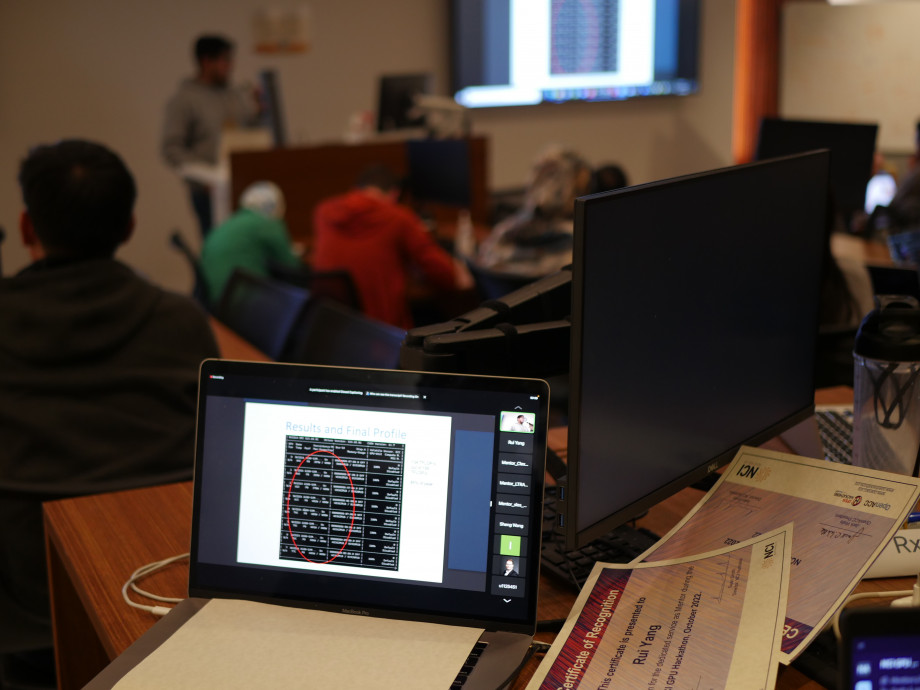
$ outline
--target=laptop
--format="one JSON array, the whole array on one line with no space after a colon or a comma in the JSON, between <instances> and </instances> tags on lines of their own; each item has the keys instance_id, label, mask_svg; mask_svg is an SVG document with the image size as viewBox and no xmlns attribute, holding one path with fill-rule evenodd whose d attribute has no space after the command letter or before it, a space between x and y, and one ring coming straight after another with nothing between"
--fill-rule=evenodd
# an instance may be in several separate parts
<instances>
[{"instance_id":1,"label":"laptop","mask_svg":"<svg viewBox=\"0 0 920 690\"><path fill-rule=\"evenodd\" d=\"M201 364L189 587L190 597L239 599L333 612L340 616L385 618L484 629L469 667L457 681L465 688L494 688L510 677L525 656L535 632L549 389L542 380L305 365L209 360ZM310 664L309 652L298 650L300 663Z\"/></svg>"},{"instance_id":2,"label":"laptop","mask_svg":"<svg viewBox=\"0 0 920 690\"><path fill-rule=\"evenodd\" d=\"M823 458L830 461L845 464L852 464L853 443L853 405L816 405L814 415L781 433L780 437L795 454L811 458Z\"/></svg>"}]
</instances>

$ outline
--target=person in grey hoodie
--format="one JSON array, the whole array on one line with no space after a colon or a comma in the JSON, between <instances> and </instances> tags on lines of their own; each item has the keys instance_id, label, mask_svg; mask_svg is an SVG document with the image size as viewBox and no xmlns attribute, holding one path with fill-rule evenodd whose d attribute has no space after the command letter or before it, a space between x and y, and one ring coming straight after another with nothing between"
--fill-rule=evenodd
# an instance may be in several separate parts
<instances>
[{"instance_id":1,"label":"person in grey hoodie","mask_svg":"<svg viewBox=\"0 0 920 690\"><path fill-rule=\"evenodd\" d=\"M45 499L191 479L193 464L198 370L201 360L219 355L206 313L190 298L159 289L114 258L115 250L130 237L134 224L135 182L120 157L96 142L67 140L33 149L21 165L19 177L25 208L20 217L20 235L34 262L16 275L0 279L0 621L0 641L18 639L21 649L50 647L51 641L41 506Z\"/></svg>"},{"instance_id":2,"label":"person in grey hoodie","mask_svg":"<svg viewBox=\"0 0 920 690\"><path fill-rule=\"evenodd\" d=\"M233 64L233 44L223 37L206 35L198 38L193 46L197 72L194 77L183 80L166 107L161 140L161 152L167 163L181 172L182 165L193 163L217 165L221 135L225 127L246 127L258 124L260 110L256 93L250 89L231 88L230 81ZM207 186L198 182L188 181L192 202L203 236L212 228L211 192Z\"/></svg>"}]
</instances>

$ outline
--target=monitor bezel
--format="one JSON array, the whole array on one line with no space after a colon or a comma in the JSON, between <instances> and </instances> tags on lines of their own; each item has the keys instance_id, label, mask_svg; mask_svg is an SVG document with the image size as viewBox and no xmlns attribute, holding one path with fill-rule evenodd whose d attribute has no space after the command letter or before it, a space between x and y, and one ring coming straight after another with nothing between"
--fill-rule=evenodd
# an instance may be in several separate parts
<instances>
[{"instance_id":1,"label":"monitor bezel","mask_svg":"<svg viewBox=\"0 0 920 690\"><path fill-rule=\"evenodd\" d=\"M396 101L397 97L410 92L417 94L428 94L432 93L434 79L432 74L428 72L415 72L411 73L389 74L381 75L378 79L376 130L379 133L399 131L425 130L425 117L421 115L415 118L409 118L409 110L401 111L399 117L390 122L390 118L394 115Z\"/></svg>"},{"instance_id":2,"label":"monitor bezel","mask_svg":"<svg viewBox=\"0 0 920 690\"><path fill-rule=\"evenodd\" d=\"M587 206L621 195L643 193L668 185L690 183L699 179L731 174L737 170L762 166L784 165L786 161L816 156L829 160L829 152L827 149L692 174L577 198L575 204L575 235L572 278L571 336L569 417L567 455L567 474L560 482L557 496L559 519L556 529L563 538L567 549L578 549L614 529L639 517L663 500L701 480L728 464L743 445L759 445L812 416L814 412L814 398L762 430L734 444L715 456L701 460L698 464L666 484L625 505L589 526L579 529L577 516L579 508L578 493L580 466L578 461L579 445L579 424L581 417L582 382L583 320L581 310L585 293L584 275L579 269L585 262L584 224ZM817 313L815 313L815 337L818 331ZM823 229L827 243L828 223ZM815 378L813 369L811 388L813 391Z\"/></svg>"}]
</instances>

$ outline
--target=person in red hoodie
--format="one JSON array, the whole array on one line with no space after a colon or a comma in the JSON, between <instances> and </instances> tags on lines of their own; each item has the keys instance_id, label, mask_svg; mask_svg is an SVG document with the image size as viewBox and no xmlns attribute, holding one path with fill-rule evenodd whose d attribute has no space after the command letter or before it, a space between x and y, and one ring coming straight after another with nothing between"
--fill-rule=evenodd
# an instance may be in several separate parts
<instances>
[{"instance_id":1,"label":"person in red hoodie","mask_svg":"<svg viewBox=\"0 0 920 690\"><path fill-rule=\"evenodd\" d=\"M385 166L376 165L368 168L359 177L356 188L346 193L326 200L316 207L314 219L314 244L310 263L316 271L346 269L352 276L360 298L363 312L371 317L408 330L413 324L406 292L410 277L417 271L432 288L445 291L466 287L473 284L466 267L438 245L414 212L398 203L399 187L395 174Z\"/></svg>"}]
</instances>

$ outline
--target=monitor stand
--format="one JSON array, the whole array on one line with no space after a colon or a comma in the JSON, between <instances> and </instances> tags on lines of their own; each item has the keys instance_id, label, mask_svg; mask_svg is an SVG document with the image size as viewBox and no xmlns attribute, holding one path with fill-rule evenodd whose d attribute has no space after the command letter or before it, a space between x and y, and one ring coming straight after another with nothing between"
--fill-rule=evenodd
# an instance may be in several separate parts
<instances>
[{"instance_id":1,"label":"monitor stand","mask_svg":"<svg viewBox=\"0 0 920 690\"><path fill-rule=\"evenodd\" d=\"M544 523L541 553L541 564L543 571L565 581L577 591L583 586L593 567L595 562L629 563L657 542L660 537L650 530L629 523L621 525L579 549L573 550L566 550L564 537L555 528L557 519L555 487L546 487L544 499Z\"/></svg>"}]
</instances>

